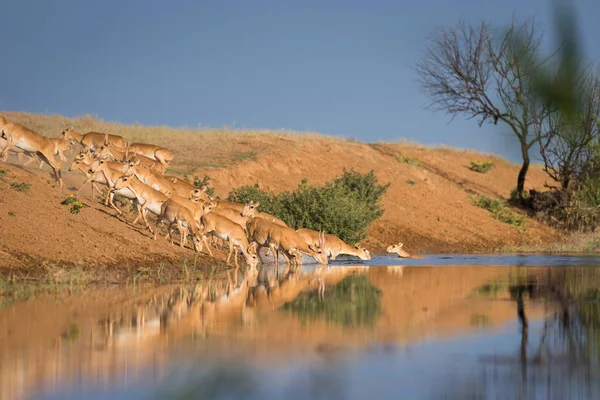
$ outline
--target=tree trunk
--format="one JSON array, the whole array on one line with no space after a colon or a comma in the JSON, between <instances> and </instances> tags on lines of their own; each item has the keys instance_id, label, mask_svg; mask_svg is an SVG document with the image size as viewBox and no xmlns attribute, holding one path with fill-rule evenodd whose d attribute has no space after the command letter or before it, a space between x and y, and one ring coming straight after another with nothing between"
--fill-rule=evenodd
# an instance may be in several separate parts
<instances>
[{"instance_id":1,"label":"tree trunk","mask_svg":"<svg viewBox=\"0 0 600 400\"><path fill-rule=\"evenodd\" d=\"M517 190L519 199L522 199L523 197L524 188L526 176L530 165L530 160L528 150L526 143L521 143L522 154L523 160L522 166L520 170L518 175L517 186Z\"/></svg>"}]
</instances>

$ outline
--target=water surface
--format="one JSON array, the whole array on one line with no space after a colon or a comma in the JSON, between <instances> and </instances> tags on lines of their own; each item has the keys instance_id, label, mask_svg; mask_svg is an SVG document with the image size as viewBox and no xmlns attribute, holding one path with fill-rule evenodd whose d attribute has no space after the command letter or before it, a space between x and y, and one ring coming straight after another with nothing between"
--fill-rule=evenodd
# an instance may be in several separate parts
<instances>
[{"instance_id":1,"label":"water surface","mask_svg":"<svg viewBox=\"0 0 600 400\"><path fill-rule=\"evenodd\" d=\"M300 272L287 274L281 268L279 284L268 289L264 274L259 281L233 288L214 283L153 288L110 288L65 296L35 299L0 309L0 398L52 399L245 398L277 399L334 398L597 398L600 393L597 364L600 341L600 274L598 257L439 255L418 259L400 259L388 256L376 257L365 263L347 257L325 268L306 264Z\"/></svg>"}]
</instances>

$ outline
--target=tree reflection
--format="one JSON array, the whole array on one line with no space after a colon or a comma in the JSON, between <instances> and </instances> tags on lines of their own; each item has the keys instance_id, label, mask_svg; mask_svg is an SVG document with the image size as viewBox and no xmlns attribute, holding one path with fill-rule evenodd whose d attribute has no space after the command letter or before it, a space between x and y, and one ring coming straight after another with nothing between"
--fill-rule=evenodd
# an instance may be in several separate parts
<instances>
[{"instance_id":1,"label":"tree reflection","mask_svg":"<svg viewBox=\"0 0 600 400\"><path fill-rule=\"evenodd\" d=\"M599 392L600 376L597 371L598 361L600 357L600 302L600 269L584 267L567 267L565 268L547 268L543 274L536 270L526 270L527 274L520 274L508 284L512 299L515 303L520 329L520 340L517 351L510 356L496 355L480 359L484 363L483 376L477 384L508 394L514 391L517 397L592 398ZM541 325L533 325L527 316L527 308L535 303L545 306L546 315Z\"/></svg>"},{"instance_id":2,"label":"tree reflection","mask_svg":"<svg viewBox=\"0 0 600 400\"><path fill-rule=\"evenodd\" d=\"M296 299L283 305L280 309L297 314L303 322L323 318L329 322L339 324L347 328L354 328L365 325L371 327L381 312L381 305L380 301L381 291L370 283L366 275L351 275L346 277L334 286L323 292L323 288L300 294Z\"/></svg>"}]
</instances>

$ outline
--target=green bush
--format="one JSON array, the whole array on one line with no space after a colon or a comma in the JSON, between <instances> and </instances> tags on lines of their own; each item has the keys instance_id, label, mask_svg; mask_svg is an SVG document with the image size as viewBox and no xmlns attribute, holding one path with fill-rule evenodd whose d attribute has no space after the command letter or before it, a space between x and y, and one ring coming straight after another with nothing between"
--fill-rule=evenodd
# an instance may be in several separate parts
<instances>
[{"instance_id":1,"label":"green bush","mask_svg":"<svg viewBox=\"0 0 600 400\"><path fill-rule=\"evenodd\" d=\"M73 194L71 194L59 204L64 205L71 205L71 207L69 211L73 214L78 214L80 211L84 206L82 202Z\"/></svg>"},{"instance_id":2,"label":"green bush","mask_svg":"<svg viewBox=\"0 0 600 400\"><path fill-rule=\"evenodd\" d=\"M532 206L532 202L533 200L529 191L524 189L520 196L518 191L516 188L511 191L509 200L508 201L509 204L518 207L528 210L530 210Z\"/></svg>"},{"instance_id":3,"label":"green bush","mask_svg":"<svg viewBox=\"0 0 600 400\"><path fill-rule=\"evenodd\" d=\"M512 203L518 204L521 200L528 200L530 197L530 192L526 190L522 192L520 196L519 195L518 191L515 187L511 192L509 202Z\"/></svg>"},{"instance_id":4,"label":"green bush","mask_svg":"<svg viewBox=\"0 0 600 400\"><path fill-rule=\"evenodd\" d=\"M491 212L493 218L516 227L526 228L526 217L509 209L502 200L492 199L482 195L471 195L471 200L474 204Z\"/></svg>"},{"instance_id":5,"label":"green bush","mask_svg":"<svg viewBox=\"0 0 600 400\"><path fill-rule=\"evenodd\" d=\"M304 179L295 191L286 191L276 195L259 189L258 185L252 186L245 186L234 189L229 193L228 200L243 203L250 201L260 202L259 210L280 218L287 224L295 229L306 228L317 230L323 230L328 233L334 234L347 243L356 244L367 236L366 232L370 224L384 213L379 200L391 184L379 185L373 170L366 175L353 170L345 171L342 175L321 187L308 184Z\"/></svg>"},{"instance_id":6,"label":"green bush","mask_svg":"<svg viewBox=\"0 0 600 400\"><path fill-rule=\"evenodd\" d=\"M473 171L484 174L488 172L494 167L494 163L490 161L477 161L471 160L470 163L471 164L470 169Z\"/></svg>"}]
</instances>

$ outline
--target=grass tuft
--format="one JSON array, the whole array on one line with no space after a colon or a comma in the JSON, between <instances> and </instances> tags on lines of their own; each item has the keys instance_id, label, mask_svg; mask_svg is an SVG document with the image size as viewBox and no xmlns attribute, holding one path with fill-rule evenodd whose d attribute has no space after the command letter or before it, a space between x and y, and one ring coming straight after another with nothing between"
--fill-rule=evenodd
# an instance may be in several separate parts
<instances>
[{"instance_id":1,"label":"grass tuft","mask_svg":"<svg viewBox=\"0 0 600 400\"><path fill-rule=\"evenodd\" d=\"M73 214L78 214L83 207L84 206L82 202L73 194L70 195L64 200L59 204L64 205L71 205L70 212Z\"/></svg>"},{"instance_id":2,"label":"grass tuft","mask_svg":"<svg viewBox=\"0 0 600 400\"><path fill-rule=\"evenodd\" d=\"M234 163L240 162L248 160L255 161L257 157L257 152L241 152L233 155L232 159Z\"/></svg>"},{"instance_id":3,"label":"grass tuft","mask_svg":"<svg viewBox=\"0 0 600 400\"><path fill-rule=\"evenodd\" d=\"M413 157L401 154L397 156L397 161L400 163L406 164L412 166L419 166L421 162L417 159Z\"/></svg>"},{"instance_id":4,"label":"grass tuft","mask_svg":"<svg viewBox=\"0 0 600 400\"><path fill-rule=\"evenodd\" d=\"M494 167L494 163L490 161L471 160L470 162L471 166L469 167L472 171L484 174L488 172Z\"/></svg>"},{"instance_id":5,"label":"grass tuft","mask_svg":"<svg viewBox=\"0 0 600 400\"><path fill-rule=\"evenodd\" d=\"M493 218L510 225L524 229L526 229L526 216L515 212L509 209L506 205L504 201L490 198L482 195L472 195L470 198L472 203L491 212Z\"/></svg>"},{"instance_id":6,"label":"grass tuft","mask_svg":"<svg viewBox=\"0 0 600 400\"><path fill-rule=\"evenodd\" d=\"M31 187L31 185L30 183L20 182L12 182L11 184L11 188L17 191L23 192L24 193L28 193Z\"/></svg>"}]
</instances>

